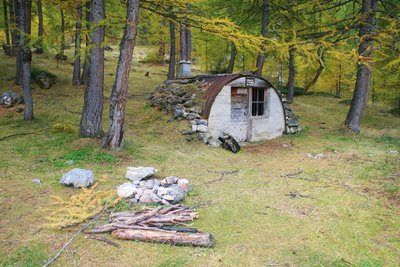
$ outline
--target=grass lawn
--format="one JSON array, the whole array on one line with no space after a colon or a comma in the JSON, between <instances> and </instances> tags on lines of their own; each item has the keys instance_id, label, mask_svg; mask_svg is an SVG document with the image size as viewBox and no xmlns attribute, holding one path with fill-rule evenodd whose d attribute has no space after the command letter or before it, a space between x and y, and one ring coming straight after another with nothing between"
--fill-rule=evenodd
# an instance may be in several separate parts
<instances>
[{"instance_id":1,"label":"grass lawn","mask_svg":"<svg viewBox=\"0 0 400 267\"><path fill-rule=\"evenodd\" d=\"M205 146L199 141L188 142L178 131L189 128L186 121L168 123L168 116L146 106L146 96L166 78L167 67L137 63L147 50L140 47L135 52L135 58L131 73L127 108L126 143L123 152L108 152L100 148L101 140L79 138L77 134L83 103L83 88L71 87L72 65L68 63L57 66L52 56L34 55L33 67L49 71L58 77L58 82L49 91L33 86L35 121L22 122L22 115L10 109L0 108L0 137L18 133L37 132L33 134L9 138L0 142L0 266L39 266L54 255L79 227L57 230L46 227L48 212L52 208L51 195L65 198L78 193L81 189L66 188L59 184L60 177L74 167L93 169L96 178L105 177L109 178L99 186L101 190L109 190L126 181L124 175L127 166L152 166L160 170L160 176L174 175L190 180L193 189L184 204L208 203L198 209L199 217L192 225L214 235L216 246L212 249L184 247L125 241L118 241L120 249L79 235L53 266L349 266L398 266L400 259L400 156L389 151L400 151L400 118L385 112L383 107L369 105L362 123L362 133L357 136L348 132L341 126L349 107L336 98L319 96L300 96L295 99L294 110L299 115L304 131L295 135L285 136L271 141L245 145L238 154ZM104 123L103 129L107 129L109 97L114 77L118 51L106 52ZM0 93L12 87L15 59L0 55ZM323 153L329 157L321 159L307 158L308 153L314 154ZM54 129L54 124L69 125L67 130ZM219 179L223 171L239 171ZM41 178L42 185L31 183L34 178ZM69 160L77 162L72 166L63 163ZM150 78L144 75L149 70Z\"/></svg>"}]
</instances>

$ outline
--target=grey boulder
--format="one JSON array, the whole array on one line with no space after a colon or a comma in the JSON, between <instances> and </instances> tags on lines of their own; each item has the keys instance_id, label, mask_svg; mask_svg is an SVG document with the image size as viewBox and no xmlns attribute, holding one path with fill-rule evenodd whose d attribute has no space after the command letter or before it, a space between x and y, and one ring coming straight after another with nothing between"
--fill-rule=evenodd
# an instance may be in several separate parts
<instances>
[{"instance_id":1,"label":"grey boulder","mask_svg":"<svg viewBox=\"0 0 400 267\"><path fill-rule=\"evenodd\" d=\"M12 107L18 104L24 103L23 102L23 98L17 93L9 90L2 94L1 98L0 99L0 105L7 107Z\"/></svg>"},{"instance_id":2,"label":"grey boulder","mask_svg":"<svg viewBox=\"0 0 400 267\"><path fill-rule=\"evenodd\" d=\"M66 186L83 187L87 187L91 186L94 182L94 175L92 171L83 169L76 168L72 170L63 175L60 181L60 183Z\"/></svg>"}]
</instances>

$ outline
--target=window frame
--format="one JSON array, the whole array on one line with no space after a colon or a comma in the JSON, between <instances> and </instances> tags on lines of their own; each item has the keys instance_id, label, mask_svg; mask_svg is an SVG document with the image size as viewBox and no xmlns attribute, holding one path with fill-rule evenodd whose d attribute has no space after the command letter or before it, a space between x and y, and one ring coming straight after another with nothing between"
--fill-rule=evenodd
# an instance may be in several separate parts
<instances>
[{"instance_id":1,"label":"window frame","mask_svg":"<svg viewBox=\"0 0 400 267\"><path fill-rule=\"evenodd\" d=\"M253 117L263 117L267 116L266 108L267 90L266 88L262 87L251 87L251 93L249 99L250 102L249 105L251 108L251 112L249 112L252 118ZM263 99L261 102L259 99L260 94L258 93L256 94L257 98L257 100L255 100L253 99L254 91L259 91L262 90L263 92ZM263 110L262 114L259 114L259 110L260 104L262 104ZM254 111L253 107L254 103L256 107L256 115L253 115L253 111Z\"/></svg>"}]
</instances>

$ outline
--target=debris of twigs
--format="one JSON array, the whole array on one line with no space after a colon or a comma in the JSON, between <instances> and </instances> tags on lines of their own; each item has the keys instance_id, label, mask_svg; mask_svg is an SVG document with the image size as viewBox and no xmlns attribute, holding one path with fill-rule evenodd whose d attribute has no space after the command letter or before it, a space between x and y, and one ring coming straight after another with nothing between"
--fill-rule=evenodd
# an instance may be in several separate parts
<instances>
[{"instance_id":1,"label":"debris of twigs","mask_svg":"<svg viewBox=\"0 0 400 267\"><path fill-rule=\"evenodd\" d=\"M231 171L223 171L219 173L221 174L219 178L215 180L211 180L204 183L206 184L210 184L218 182L222 180L223 180L223 178L227 175L231 175L239 173L239 170L235 170Z\"/></svg>"},{"instance_id":2,"label":"debris of twigs","mask_svg":"<svg viewBox=\"0 0 400 267\"><path fill-rule=\"evenodd\" d=\"M114 242L103 237L96 236L90 235L84 237L87 239L91 239L100 241L108 244L115 247L119 248L120 246L120 245Z\"/></svg>"},{"instance_id":3,"label":"debris of twigs","mask_svg":"<svg viewBox=\"0 0 400 267\"><path fill-rule=\"evenodd\" d=\"M306 195L301 194L297 192L290 192L287 194L285 195L288 196L292 198L298 198L296 197L306 198L315 199L312 196Z\"/></svg>"},{"instance_id":4,"label":"debris of twigs","mask_svg":"<svg viewBox=\"0 0 400 267\"><path fill-rule=\"evenodd\" d=\"M287 173L282 173L280 176L282 177L291 178L299 175L303 173L304 171L300 169L298 170Z\"/></svg>"},{"instance_id":5,"label":"debris of twigs","mask_svg":"<svg viewBox=\"0 0 400 267\"><path fill-rule=\"evenodd\" d=\"M119 212L110 214L110 223L85 231L86 234L95 234L111 232L114 237L118 239L129 240L134 240L150 242L163 243L174 245L185 245L205 247L212 247L215 242L211 234L201 232L195 228L189 228L187 223L198 217L197 212L192 208L177 204L169 207L161 206L154 208L144 208L143 210L135 212Z\"/></svg>"}]
</instances>

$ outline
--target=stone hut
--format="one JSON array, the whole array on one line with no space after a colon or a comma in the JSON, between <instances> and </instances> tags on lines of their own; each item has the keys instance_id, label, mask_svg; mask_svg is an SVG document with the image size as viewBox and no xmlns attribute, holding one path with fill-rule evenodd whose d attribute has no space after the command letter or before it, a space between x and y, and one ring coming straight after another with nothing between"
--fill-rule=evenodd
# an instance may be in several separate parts
<instances>
[{"instance_id":1,"label":"stone hut","mask_svg":"<svg viewBox=\"0 0 400 267\"><path fill-rule=\"evenodd\" d=\"M292 112L290 107L282 101L281 96L271 84L265 78L249 73L241 73L237 74L205 75L197 76L192 78L169 81L164 85L157 88L150 98L150 104L166 111L172 115L171 119L188 119L193 127L191 133L197 133L202 141L213 146L218 146L218 138L227 134L240 142L253 142L271 139L281 136L284 132L293 133L300 130L297 118Z\"/></svg>"}]
</instances>

